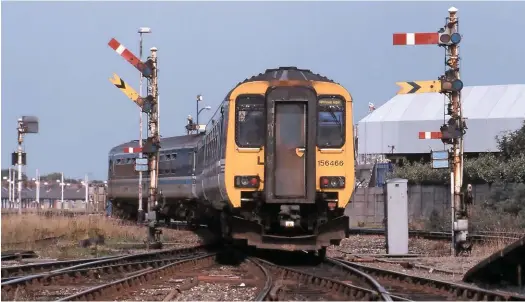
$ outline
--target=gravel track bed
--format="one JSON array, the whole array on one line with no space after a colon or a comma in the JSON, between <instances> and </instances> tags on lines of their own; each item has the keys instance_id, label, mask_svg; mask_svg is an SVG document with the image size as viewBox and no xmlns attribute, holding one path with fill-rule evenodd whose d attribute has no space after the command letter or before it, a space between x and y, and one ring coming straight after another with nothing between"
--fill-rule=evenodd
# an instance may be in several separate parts
<instances>
[{"instance_id":1,"label":"gravel track bed","mask_svg":"<svg viewBox=\"0 0 525 302\"><path fill-rule=\"evenodd\" d=\"M369 288L368 284L360 281L359 279L350 275L344 273L341 268L338 268L330 264L321 263L321 264L314 266L290 266L290 268L310 274L325 278L328 278L343 282L344 283L362 287Z\"/></svg>"},{"instance_id":2,"label":"gravel track bed","mask_svg":"<svg viewBox=\"0 0 525 302\"><path fill-rule=\"evenodd\" d=\"M251 284L247 284L246 280L256 278L248 272L248 264L242 262L239 266L221 265L214 266L200 272L200 276L218 277L225 280L222 282L207 282L199 281L199 284L181 293L175 300L180 301L234 301L253 300L259 290L252 281Z\"/></svg>"},{"instance_id":3,"label":"gravel track bed","mask_svg":"<svg viewBox=\"0 0 525 302\"><path fill-rule=\"evenodd\" d=\"M285 296L287 301L329 301L326 296L330 296L330 293L326 290L319 289L310 287L299 283L293 284L287 284L282 287L286 292Z\"/></svg>"},{"instance_id":4,"label":"gravel track bed","mask_svg":"<svg viewBox=\"0 0 525 302\"><path fill-rule=\"evenodd\" d=\"M226 284L200 283L200 284L186 291L184 291L174 300L177 301L247 301L254 300L259 288L251 287L241 287L240 285Z\"/></svg>"},{"instance_id":5,"label":"gravel track bed","mask_svg":"<svg viewBox=\"0 0 525 302\"><path fill-rule=\"evenodd\" d=\"M122 295L114 297L112 300L141 301L161 301L171 292L179 288L172 300L175 301L238 301L253 300L258 292L255 282L255 277L248 272L247 264L243 263L238 266L222 265L216 265L206 268L197 268L192 270L180 272L180 274L167 279L159 279L149 283L139 288L129 291Z\"/></svg>"},{"instance_id":6,"label":"gravel track bed","mask_svg":"<svg viewBox=\"0 0 525 302\"><path fill-rule=\"evenodd\" d=\"M393 263L387 263L382 261L372 262L359 262L360 264L379 268L387 269L416 276L454 282L460 282L464 273L489 255L481 255L481 251L477 254L471 256L453 257L450 256L450 243L446 241L439 241L416 238L409 238L409 254L419 255L419 257L400 259L379 258ZM328 248L327 256L343 259L351 261L354 260L352 254L367 255L371 255L363 257L369 259L378 254L386 254L385 241L385 237L378 235L351 235L347 238L342 240L340 246L332 246ZM406 264L415 264L429 267L424 269L415 267L407 268L412 266ZM435 269L453 272L455 274L441 273Z\"/></svg>"}]
</instances>

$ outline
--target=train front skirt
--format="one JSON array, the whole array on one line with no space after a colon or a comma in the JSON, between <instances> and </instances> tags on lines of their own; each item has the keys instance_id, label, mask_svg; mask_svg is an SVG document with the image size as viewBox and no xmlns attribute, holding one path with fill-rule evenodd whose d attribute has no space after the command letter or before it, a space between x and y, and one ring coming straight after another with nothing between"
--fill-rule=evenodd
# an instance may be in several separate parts
<instances>
[{"instance_id":1,"label":"train front skirt","mask_svg":"<svg viewBox=\"0 0 525 302\"><path fill-rule=\"evenodd\" d=\"M299 251L303 250L310 251L319 250L322 248L327 247L333 244L338 244L343 239L348 237L349 233L349 218L346 216L342 216L329 221L319 226L317 234L311 235L289 237L285 236L264 235L264 226L256 222L247 220L234 215L231 220L232 238L236 240L246 240L247 246L253 246L259 249L274 249L294 251Z\"/></svg>"}]
</instances>

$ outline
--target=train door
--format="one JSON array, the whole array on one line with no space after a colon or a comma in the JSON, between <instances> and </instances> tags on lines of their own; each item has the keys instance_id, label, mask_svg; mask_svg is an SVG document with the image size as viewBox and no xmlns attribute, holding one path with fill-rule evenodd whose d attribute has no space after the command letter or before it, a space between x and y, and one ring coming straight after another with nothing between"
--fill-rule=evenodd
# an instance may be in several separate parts
<instances>
[{"instance_id":1,"label":"train door","mask_svg":"<svg viewBox=\"0 0 525 302\"><path fill-rule=\"evenodd\" d=\"M312 89L305 87L278 87L267 93L267 106L268 138L266 142L265 189L267 203L315 203L315 162L316 146L315 142L316 132L316 94Z\"/></svg>"},{"instance_id":2,"label":"train door","mask_svg":"<svg viewBox=\"0 0 525 302\"><path fill-rule=\"evenodd\" d=\"M191 172L192 178L191 186L192 190L192 194L193 198L197 198L196 183L196 174L197 154L197 147L195 147L190 154L190 156L192 159L192 167L191 165L192 174Z\"/></svg>"}]
</instances>

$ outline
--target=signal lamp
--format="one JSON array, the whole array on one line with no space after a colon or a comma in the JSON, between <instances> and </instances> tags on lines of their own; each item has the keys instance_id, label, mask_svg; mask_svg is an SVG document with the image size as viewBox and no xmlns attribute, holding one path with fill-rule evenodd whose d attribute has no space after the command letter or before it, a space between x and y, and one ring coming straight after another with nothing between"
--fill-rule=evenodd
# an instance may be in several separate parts
<instances>
[{"instance_id":1,"label":"signal lamp","mask_svg":"<svg viewBox=\"0 0 525 302\"><path fill-rule=\"evenodd\" d=\"M443 44L447 44L449 43L451 39L450 35L444 33L439 36L440 43Z\"/></svg>"},{"instance_id":2,"label":"signal lamp","mask_svg":"<svg viewBox=\"0 0 525 302\"><path fill-rule=\"evenodd\" d=\"M450 42L451 40L452 44L459 44L461 40L461 35L458 33L453 33L450 37Z\"/></svg>"},{"instance_id":3,"label":"signal lamp","mask_svg":"<svg viewBox=\"0 0 525 302\"><path fill-rule=\"evenodd\" d=\"M461 80L457 79L451 80L447 80L443 79L441 82L441 88L442 92L457 92L461 91L463 87L463 83Z\"/></svg>"}]
</instances>

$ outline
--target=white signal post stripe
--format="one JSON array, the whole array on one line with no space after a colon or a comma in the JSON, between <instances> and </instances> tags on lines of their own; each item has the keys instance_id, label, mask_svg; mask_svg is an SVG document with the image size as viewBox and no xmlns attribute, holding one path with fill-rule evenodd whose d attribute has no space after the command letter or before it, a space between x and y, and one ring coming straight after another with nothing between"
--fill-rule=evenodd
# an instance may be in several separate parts
<instances>
[{"instance_id":1,"label":"white signal post stripe","mask_svg":"<svg viewBox=\"0 0 525 302\"><path fill-rule=\"evenodd\" d=\"M120 44L115 51L120 55L122 55L122 54L126 49L126 47L121 44Z\"/></svg>"},{"instance_id":2,"label":"white signal post stripe","mask_svg":"<svg viewBox=\"0 0 525 302\"><path fill-rule=\"evenodd\" d=\"M431 139L431 132L424 132L424 139Z\"/></svg>"},{"instance_id":3,"label":"white signal post stripe","mask_svg":"<svg viewBox=\"0 0 525 302\"><path fill-rule=\"evenodd\" d=\"M415 33L406 33L406 45L415 45Z\"/></svg>"}]
</instances>

